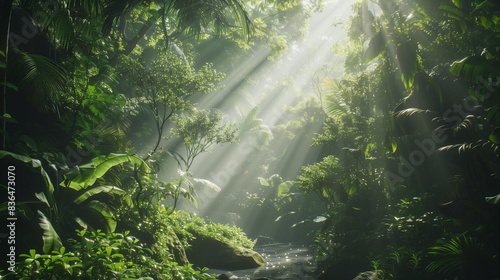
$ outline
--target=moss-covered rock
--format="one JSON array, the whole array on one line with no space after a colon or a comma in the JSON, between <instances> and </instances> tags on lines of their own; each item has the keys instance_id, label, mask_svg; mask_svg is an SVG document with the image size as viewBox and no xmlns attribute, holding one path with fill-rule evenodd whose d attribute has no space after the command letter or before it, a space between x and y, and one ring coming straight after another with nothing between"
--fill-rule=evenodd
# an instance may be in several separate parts
<instances>
[{"instance_id":1,"label":"moss-covered rock","mask_svg":"<svg viewBox=\"0 0 500 280\"><path fill-rule=\"evenodd\" d=\"M168 249L172 252L175 261L180 265L185 265L189 264L189 262L185 252L184 247L182 243L179 239L175 232L175 231L170 228L167 228L167 234L164 235L166 239L166 242L164 243Z\"/></svg>"},{"instance_id":2,"label":"moss-covered rock","mask_svg":"<svg viewBox=\"0 0 500 280\"><path fill-rule=\"evenodd\" d=\"M253 268L266 264L265 259L259 254L253 250L232 244L226 243L222 241L199 236L195 236L190 242L191 247L187 251L188 260L197 267L204 267L228 270L235 270Z\"/></svg>"}]
</instances>

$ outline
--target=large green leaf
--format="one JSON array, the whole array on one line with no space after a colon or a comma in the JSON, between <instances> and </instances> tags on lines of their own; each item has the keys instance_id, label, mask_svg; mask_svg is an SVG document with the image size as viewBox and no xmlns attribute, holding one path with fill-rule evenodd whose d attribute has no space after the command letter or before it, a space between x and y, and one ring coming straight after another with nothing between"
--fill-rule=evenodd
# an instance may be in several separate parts
<instances>
[{"instance_id":1,"label":"large green leaf","mask_svg":"<svg viewBox=\"0 0 500 280\"><path fill-rule=\"evenodd\" d=\"M89 198L97 194L102 193L115 194L121 196L125 195L128 193L127 192L115 186L99 186L86 191L72 202L79 204L83 202Z\"/></svg>"},{"instance_id":2,"label":"large green leaf","mask_svg":"<svg viewBox=\"0 0 500 280\"><path fill-rule=\"evenodd\" d=\"M270 185L267 181L267 180L261 177L258 177L259 181L262 186L270 186Z\"/></svg>"},{"instance_id":3,"label":"large green leaf","mask_svg":"<svg viewBox=\"0 0 500 280\"><path fill-rule=\"evenodd\" d=\"M500 127L500 107L497 105L495 105L491 107L486 109L486 120L490 122L494 127Z\"/></svg>"},{"instance_id":4,"label":"large green leaf","mask_svg":"<svg viewBox=\"0 0 500 280\"><path fill-rule=\"evenodd\" d=\"M387 154L395 153L397 149L397 144L396 142L390 134L390 133L387 132L384 140L382 144L385 149Z\"/></svg>"},{"instance_id":5,"label":"large green leaf","mask_svg":"<svg viewBox=\"0 0 500 280\"><path fill-rule=\"evenodd\" d=\"M93 200L86 204L84 209L88 210L96 220L99 225L93 228L100 228L104 229L107 233L113 232L116 228L117 223L111 210L108 205L100 201ZM85 221L91 223L90 219Z\"/></svg>"},{"instance_id":6,"label":"large green leaf","mask_svg":"<svg viewBox=\"0 0 500 280\"><path fill-rule=\"evenodd\" d=\"M16 202L16 207L20 207L21 205L36 204L40 204L44 202L38 201L19 201L21 202ZM1 204L0 205L0 212L4 211L8 209L8 202L10 201L7 201Z\"/></svg>"},{"instance_id":7,"label":"large green leaf","mask_svg":"<svg viewBox=\"0 0 500 280\"><path fill-rule=\"evenodd\" d=\"M50 202L48 200L46 196L43 192L39 192L41 193L35 193L35 195L40 201L41 202L46 204L49 209L51 208Z\"/></svg>"},{"instance_id":8,"label":"large green leaf","mask_svg":"<svg viewBox=\"0 0 500 280\"><path fill-rule=\"evenodd\" d=\"M49 253L53 251L59 251L59 250L62 246L62 241L53 227L51 223L43 213L39 210L37 211L40 216L40 226L44 231L44 233L42 237L43 241L43 249L44 253Z\"/></svg>"},{"instance_id":9,"label":"large green leaf","mask_svg":"<svg viewBox=\"0 0 500 280\"><path fill-rule=\"evenodd\" d=\"M500 194L490 197L485 197L485 201L488 203L493 204L500 204Z\"/></svg>"},{"instance_id":10,"label":"large green leaf","mask_svg":"<svg viewBox=\"0 0 500 280\"><path fill-rule=\"evenodd\" d=\"M380 30L380 31L376 33L370 41L368 45L368 47L365 53L365 57L364 64L370 63L371 62L382 55L385 51L387 47L387 39L386 39L382 30Z\"/></svg>"},{"instance_id":11,"label":"large green leaf","mask_svg":"<svg viewBox=\"0 0 500 280\"><path fill-rule=\"evenodd\" d=\"M325 78L322 83L319 84L320 88L326 92L326 96L323 103L323 109L329 117L337 117L342 115L348 112L347 107L344 100L341 95L340 87L340 82L334 78Z\"/></svg>"},{"instance_id":12,"label":"large green leaf","mask_svg":"<svg viewBox=\"0 0 500 280\"><path fill-rule=\"evenodd\" d=\"M495 130L490 134L489 139L491 141L496 144L500 144L500 128L495 128Z\"/></svg>"},{"instance_id":13,"label":"large green leaf","mask_svg":"<svg viewBox=\"0 0 500 280\"><path fill-rule=\"evenodd\" d=\"M117 154L111 154L107 156L101 156L93 159L91 163L73 168L73 170L64 176L67 180L66 184L71 188L78 190L86 188L94 184L96 180L100 178L111 168L128 162L129 163L137 166L146 173L150 171L149 167L147 165L142 159L135 155ZM61 185L65 185L64 181Z\"/></svg>"},{"instance_id":14,"label":"large green leaf","mask_svg":"<svg viewBox=\"0 0 500 280\"><path fill-rule=\"evenodd\" d=\"M413 85L414 79L416 74L419 67L420 59L419 55L417 53L417 46L412 42L403 42L398 47L396 51L397 53L397 57L399 64L401 72L401 78L407 90L410 90Z\"/></svg>"},{"instance_id":15,"label":"large green leaf","mask_svg":"<svg viewBox=\"0 0 500 280\"><path fill-rule=\"evenodd\" d=\"M8 123L17 123L17 121L13 118L12 117L10 114L6 113L2 116L0 116L0 120L2 120Z\"/></svg>"},{"instance_id":16,"label":"large green leaf","mask_svg":"<svg viewBox=\"0 0 500 280\"><path fill-rule=\"evenodd\" d=\"M466 57L461 60L453 62L449 71L454 75L462 78L466 81L476 83L482 82L488 78L491 74L494 77L500 75L500 65L482 56L473 56L469 57Z\"/></svg>"},{"instance_id":17,"label":"large green leaf","mask_svg":"<svg viewBox=\"0 0 500 280\"><path fill-rule=\"evenodd\" d=\"M463 12L457 7L456 7L449 5L443 4L445 5L440 5L438 9L442 14L451 18L459 20L463 20L464 16Z\"/></svg>"},{"instance_id":18,"label":"large green leaf","mask_svg":"<svg viewBox=\"0 0 500 280\"><path fill-rule=\"evenodd\" d=\"M281 197L287 195L291 186L291 183L287 182L283 182L277 186L277 194L276 192L277 197Z\"/></svg>"},{"instance_id":19,"label":"large green leaf","mask_svg":"<svg viewBox=\"0 0 500 280\"><path fill-rule=\"evenodd\" d=\"M54 193L54 188L49 176L45 170L44 169L40 161L36 159L33 159L29 157L12 153L7 151L0 150L0 159L4 158L5 157L10 157L14 159L22 162L29 165L34 169L38 170L43 179L44 180L47 194L49 194L47 198L48 200L52 205L53 202L52 197L53 191Z\"/></svg>"},{"instance_id":20,"label":"large green leaf","mask_svg":"<svg viewBox=\"0 0 500 280\"><path fill-rule=\"evenodd\" d=\"M18 87L15 85L11 83L7 82L1 82L0 85L4 85L10 88L15 91L18 91Z\"/></svg>"},{"instance_id":21,"label":"large green leaf","mask_svg":"<svg viewBox=\"0 0 500 280\"><path fill-rule=\"evenodd\" d=\"M212 190L219 192L221 189L218 185L210 181L205 179L193 178L194 181L200 183L201 183L205 186L206 186Z\"/></svg>"}]
</instances>

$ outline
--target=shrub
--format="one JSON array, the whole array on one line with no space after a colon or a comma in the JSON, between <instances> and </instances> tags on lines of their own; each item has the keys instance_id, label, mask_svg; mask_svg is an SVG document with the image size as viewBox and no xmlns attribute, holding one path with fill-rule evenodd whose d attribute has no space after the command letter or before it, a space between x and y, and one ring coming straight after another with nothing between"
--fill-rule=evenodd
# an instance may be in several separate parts
<instances>
[{"instance_id":1,"label":"shrub","mask_svg":"<svg viewBox=\"0 0 500 280\"><path fill-rule=\"evenodd\" d=\"M151 279L166 280L199 279L204 280L216 278L204 273L207 269L195 270L189 265L180 266L170 258L158 262L153 259L153 251L142 246L137 238L130 236L128 232L122 234L118 233L105 234L100 231L91 232L85 231L77 231L80 240L68 239L70 251L63 247L60 251L54 251L50 254L39 255L35 250L30 250L30 254L20 254L25 259L20 261L16 272L7 274L4 279L48 279L52 280L79 279L128 279L147 280Z\"/></svg>"}]
</instances>

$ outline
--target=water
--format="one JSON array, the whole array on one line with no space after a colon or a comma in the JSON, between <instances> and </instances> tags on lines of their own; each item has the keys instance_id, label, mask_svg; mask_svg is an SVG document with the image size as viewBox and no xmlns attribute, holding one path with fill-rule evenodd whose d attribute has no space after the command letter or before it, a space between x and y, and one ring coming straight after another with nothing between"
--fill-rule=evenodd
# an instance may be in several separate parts
<instances>
[{"instance_id":1,"label":"water","mask_svg":"<svg viewBox=\"0 0 500 280\"><path fill-rule=\"evenodd\" d=\"M287 243L270 243L272 244L259 245L255 246L253 250L259 253L266 259L268 265L257 268L233 271L229 271L234 275L245 278L257 278L262 277L279 280L308 280L313 279L309 274L316 267L308 262L313 260L310 248L304 245L299 245ZM213 274L218 274L226 272L221 270L211 269L206 273Z\"/></svg>"}]
</instances>

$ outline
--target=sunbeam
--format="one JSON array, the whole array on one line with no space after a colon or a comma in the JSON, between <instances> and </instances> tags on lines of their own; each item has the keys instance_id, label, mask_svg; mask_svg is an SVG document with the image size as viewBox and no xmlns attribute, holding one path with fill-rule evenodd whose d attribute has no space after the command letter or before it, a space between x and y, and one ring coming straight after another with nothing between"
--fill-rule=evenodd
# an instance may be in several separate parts
<instances>
[{"instance_id":1,"label":"sunbeam","mask_svg":"<svg viewBox=\"0 0 500 280\"><path fill-rule=\"evenodd\" d=\"M300 100L312 94L315 81L313 76L324 63L332 59L332 45L346 37L346 33L341 26L334 28L332 18L347 18L351 13L351 3L347 1L328 1L323 11L312 15L308 23L308 32L305 38L294 43L277 63L268 59L269 53L262 47L253 56L246 59L242 64L235 66L223 82L226 86L214 96L207 96L197 101L205 108L220 108L234 120L241 121L245 116L239 116L234 112L248 112L255 107L259 107L259 117L270 127L289 122L289 113L283 111L284 106L296 106ZM216 215L231 212L232 202L226 200L227 195L236 190L245 190L250 193L254 191L259 177L266 174L265 156L269 152L263 147L259 147L258 139L242 138L239 144L228 147L215 148L210 154L202 155L192 168L193 173L200 177L209 179L219 185L224 191L217 194L201 191L199 195L204 203L197 209L190 209L202 216L208 216L217 221ZM295 178L304 164L313 163L319 156L320 148L310 148L314 134L322 132L322 124L316 120L310 125L306 125L307 129L290 142L283 142L288 140L276 138L272 140L286 148L273 171L291 180ZM248 221L248 225L237 224L245 228L252 228L252 232L258 232L258 221ZM252 80L248 81L250 75Z\"/></svg>"}]
</instances>

